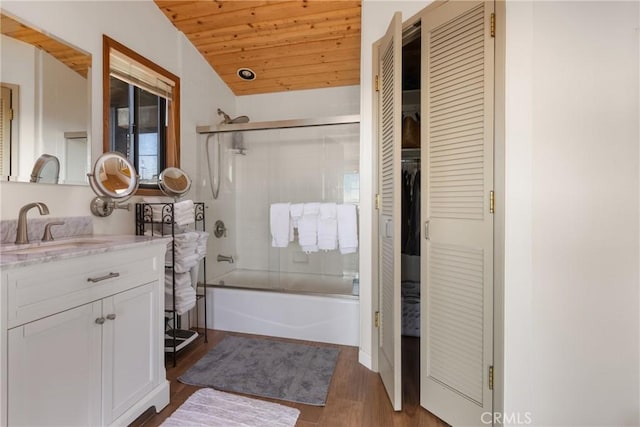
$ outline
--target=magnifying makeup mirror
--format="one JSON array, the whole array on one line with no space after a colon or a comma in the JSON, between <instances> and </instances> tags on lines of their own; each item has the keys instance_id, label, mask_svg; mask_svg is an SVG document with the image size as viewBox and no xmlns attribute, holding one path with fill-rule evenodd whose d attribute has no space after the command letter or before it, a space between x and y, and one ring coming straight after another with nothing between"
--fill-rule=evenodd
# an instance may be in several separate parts
<instances>
[{"instance_id":1,"label":"magnifying makeup mirror","mask_svg":"<svg viewBox=\"0 0 640 427\"><path fill-rule=\"evenodd\" d=\"M116 152L108 152L100 156L95 163L92 173L87 174L89 183L92 189L97 196L91 201L91 211L95 216L105 217L110 215L116 208L129 210L129 204L120 204L135 193L139 184L139 177L132 163L125 157L121 154Z\"/></svg>"},{"instance_id":2,"label":"magnifying makeup mirror","mask_svg":"<svg viewBox=\"0 0 640 427\"><path fill-rule=\"evenodd\" d=\"M49 154L42 154L36 161L32 170L30 182L37 183L46 183L57 184L59 179L60 163L57 157Z\"/></svg>"},{"instance_id":3,"label":"magnifying makeup mirror","mask_svg":"<svg viewBox=\"0 0 640 427\"><path fill-rule=\"evenodd\" d=\"M185 195L190 189L192 183L190 177L182 169L174 167L170 167L163 170L158 177L158 184L160 189L164 194L177 200L180 197Z\"/></svg>"}]
</instances>

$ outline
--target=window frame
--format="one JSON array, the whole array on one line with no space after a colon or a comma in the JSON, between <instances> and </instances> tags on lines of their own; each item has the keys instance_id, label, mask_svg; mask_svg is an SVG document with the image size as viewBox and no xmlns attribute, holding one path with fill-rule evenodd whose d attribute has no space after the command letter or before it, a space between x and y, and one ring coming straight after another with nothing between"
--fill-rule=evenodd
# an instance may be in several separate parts
<instances>
[{"instance_id":1,"label":"window frame","mask_svg":"<svg viewBox=\"0 0 640 427\"><path fill-rule=\"evenodd\" d=\"M110 53L112 49L145 66L173 82L172 96L168 103L169 110L164 153L165 168L172 167L180 168L180 78L127 47L103 34L103 152L111 152L110 141L110 72L111 68ZM139 188L136 195L161 195L162 193L156 185L154 188Z\"/></svg>"}]
</instances>

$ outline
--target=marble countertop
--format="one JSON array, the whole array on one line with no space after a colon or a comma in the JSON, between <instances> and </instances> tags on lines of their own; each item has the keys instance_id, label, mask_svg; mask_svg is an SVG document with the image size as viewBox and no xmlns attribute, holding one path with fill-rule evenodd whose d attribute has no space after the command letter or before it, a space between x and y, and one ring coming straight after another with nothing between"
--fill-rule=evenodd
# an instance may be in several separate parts
<instances>
[{"instance_id":1,"label":"marble countertop","mask_svg":"<svg viewBox=\"0 0 640 427\"><path fill-rule=\"evenodd\" d=\"M65 259L103 253L118 250L157 244L167 244L172 240L168 237L156 237L129 235L77 235L72 237L56 239L50 242L35 242L23 245L5 244L0 244L0 269L20 267Z\"/></svg>"}]
</instances>

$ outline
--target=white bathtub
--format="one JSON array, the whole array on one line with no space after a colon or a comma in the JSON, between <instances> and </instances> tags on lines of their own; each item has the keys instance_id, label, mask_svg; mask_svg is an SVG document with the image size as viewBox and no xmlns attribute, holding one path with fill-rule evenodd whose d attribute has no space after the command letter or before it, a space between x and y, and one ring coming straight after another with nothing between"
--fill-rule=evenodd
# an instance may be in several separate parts
<instances>
[{"instance_id":1,"label":"white bathtub","mask_svg":"<svg viewBox=\"0 0 640 427\"><path fill-rule=\"evenodd\" d=\"M340 277L290 273L274 273L249 270L235 270L211 281L207 292L208 314L207 324L211 328L222 330L332 343L355 346L359 346L359 298L351 294L352 288L351 279ZM225 285L220 285L221 279Z\"/></svg>"}]
</instances>

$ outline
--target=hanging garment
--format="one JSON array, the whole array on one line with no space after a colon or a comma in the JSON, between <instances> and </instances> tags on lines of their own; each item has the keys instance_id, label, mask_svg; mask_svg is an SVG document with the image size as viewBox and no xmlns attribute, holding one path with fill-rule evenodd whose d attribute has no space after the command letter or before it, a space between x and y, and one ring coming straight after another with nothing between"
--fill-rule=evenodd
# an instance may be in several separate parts
<instances>
[{"instance_id":1,"label":"hanging garment","mask_svg":"<svg viewBox=\"0 0 640 427\"><path fill-rule=\"evenodd\" d=\"M414 174L411 196L411 204L409 214L409 222L407 243L405 249L407 254L412 255L420 255L420 169Z\"/></svg>"}]
</instances>

